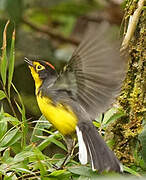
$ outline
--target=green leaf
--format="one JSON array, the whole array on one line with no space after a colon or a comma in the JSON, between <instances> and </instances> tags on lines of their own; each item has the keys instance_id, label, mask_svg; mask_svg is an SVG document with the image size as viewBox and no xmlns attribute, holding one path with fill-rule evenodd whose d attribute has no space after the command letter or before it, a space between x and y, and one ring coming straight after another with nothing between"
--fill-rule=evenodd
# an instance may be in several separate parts
<instances>
[{"instance_id":1,"label":"green leaf","mask_svg":"<svg viewBox=\"0 0 146 180\"><path fill-rule=\"evenodd\" d=\"M123 167L124 171L125 171L135 176L141 177L141 175L137 172L130 168L123 165Z\"/></svg>"},{"instance_id":2,"label":"green leaf","mask_svg":"<svg viewBox=\"0 0 146 180\"><path fill-rule=\"evenodd\" d=\"M7 42L6 38L7 34L6 36L8 25L9 25L9 21L8 21L5 26L3 34L3 39L2 54L1 62L0 66L1 64L0 68L2 81L5 87L6 83L6 79L7 67L7 51L6 50Z\"/></svg>"},{"instance_id":3,"label":"green leaf","mask_svg":"<svg viewBox=\"0 0 146 180\"><path fill-rule=\"evenodd\" d=\"M11 148L14 153L17 154L22 150L21 144L18 140L17 142L14 143L16 144L11 145Z\"/></svg>"},{"instance_id":4,"label":"green leaf","mask_svg":"<svg viewBox=\"0 0 146 180\"><path fill-rule=\"evenodd\" d=\"M14 157L14 161L16 162L20 162L25 160L27 158L35 155L34 152L28 151L23 151L21 152Z\"/></svg>"},{"instance_id":5,"label":"green leaf","mask_svg":"<svg viewBox=\"0 0 146 180\"><path fill-rule=\"evenodd\" d=\"M37 122L33 130L31 138L31 142L35 142L41 139L40 138L36 136L43 136L43 129L47 128L48 130L52 125L48 122L50 121L46 120L46 118L42 115Z\"/></svg>"},{"instance_id":6,"label":"green leaf","mask_svg":"<svg viewBox=\"0 0 146 180\"><path fill-rule=\"evenodd\" d=\"M15 125L19 125L20 123L18 119L10 115L8 116L3 118L0 122L0 123L7 122L8 122L14 125L15 127Z\"/></svg>"},{"instance_id":7,"label":"green leaf","mask_svg":"<svg viewBox=\"0 0 146 180\"><path fill-rule=\"evenodd\" d=\"M6 97L5 93L1 90L0 91L0 100L5 99L3 98L7 98Z\"/></svg>"},{"instance_id":8,"label":"green leaf","mask_svg":"<svg viewBox=\"0 0 146 180\"><path fill-rule=\"evenodd\" d=\"M34 174L33 172L29 170L24 168L18 167L19 168L15 168L18 172L22 172L28 174L26 173L31 174L35 176L35 172Z\"/></svg>"},{"instance_id":9,"label":"green leaf","mask_svg":"<svg viewBox=\"0 0 146 180\"><path fill-rule=\"evenodd\" d=\"M23 170L22 169L25 169L27 170L30 169L28 168L27 163L28 163L28 161L21 161L21 162L16 162L16 161L14 161L14 157L13 160L11 161L11 163L9 163L10 164L10 169L13 170L13 172L15 171L16 172L20 173L20 172L23 172ZM26 162L27 162L27 163ZM22 171L21 171L22 170ZM25 170L24 170L25 171Z\"/></svg>"},{"instance_id":10,"label":"green leaf","mask_svg":"<svg viewBox=\"0 0 146 180\"><path fill-rule=\"evenodd\" d=\"M146 165L146 123L143 128L143 130L141 134L139 136L139 140L141 141L142 149L141 154Z\"/></svg>"},{"instance_id":11,"label":"green leaf","mask_svg":"<svg viewBox=\"0 0 146 180\"><path fill-rule=\"evenodd\" d=\"M69 171L75 174L85 176L87 177L91 177L96 176L94 177L99 177L98 173L93 171L92 170L91 168L84 166L76 166L68 168Z\"/></svg>"},{"instance_id":12,"label":"green leaf","mask_svg":"<svg viewBox=\"0 0 146 180\"><path fill-rule=\"evenodd\" d=\"M6 85L6 76L7 66L7 62L6 49L3 49L3 54L1 60L1 75L4 86Z\"/></svg>"},{"instance_id":13,"label":"green leaf","mask_svg":"<svg viewBox=\"0 0 146 180\"><path fill-rule=\"evenodd\" d=\"M8 92L10 98L10 89L13 76L14 68L15 54L14 55L15 41L15 29L13 32L11 44L10 54L9 61L9 69L8 73L9 71L8 78Z\"/></svg>"},{"instance_id":14,"label":"green leaf","mask_svg":"<svg viewBox=\"0 0 146 180\"><path fill-rule=\"evenodd\" d=\"M54 143L56 145L62 149L66 151L67 151L66 147L59 141L53 137L50 139L50 142Z\"/></svg>"},{"instance_id":15,"label":"green leaf","mask_svg":"<svg viewBox=\"0 0 146 180\"><path fill-rule=\"evenodd\" d=\"M20 112L22 115L22 120L24 121L26 120L25 113L25 107L22 99L18 91L14 85L12 82L12 84L13 88L17 94L22 107L20 111ZM24 122L24 124L25 123L27 122Z\"/></svg>"},{"instance_id":16,"label":"green leaf","mask_svg":"<svg viewBox=\"0 0 146 180\"><path fill-rule=\"evenodd\" d=\"M1 121L4 119L1 119L0 122L0 141L3 136L4 136L7 131L7 121Z\"/></svg>"},{"instance_id":17,"label":"green leaf","mask_svg":"<svg viewBox=\"0 0 146 180\"><path fill-rule=\"evenodd\" d=\"M55 170L57 171L53 171L53 172L48 175L50 176L59 176L65 173L67 171L65 170Z\"/></svg>"},{"instance_id":18,"label":"green leaf","mask_svg":"<svg viewBox=\"0 0 146 180\"><path fill-rule=\"evenodd\" d=\"M114 113L106 122L106 124L108 124L115 121L121 117L123 117L125 114L122 112L116 112L118 113Z\"/></svg>"},{"instance_id":19,"label":"green leaf","mask_svg":"<svg viewBox=\"0 0 146 180\"><path fill-rule=\"evenodd\" d=\"M55 132L57 133L49 136L43 141L38 145L39 150L41 151L45 149L51 142L52 137L53 139L58 133L59 135L59 132Z\"/></svg>"},{"instance_id":20,"label":"green leaf","mask_svg":"<svg viewBox=\"0 0 146 180\"><path fill-rule=\"evenodd\" d=\"M41 177L42 177L47 173L45 165L42 161L39 161L39 166Z\"/></svg>"},{"instance_id":21,"label":"green leaf","mask_svg":"<svg viewBox=\"0 0 146 180\"><path fill-rule=\"evenodd\" d=\"M69 180L72 176L70 172L65 169L63 170L56 170L51 173L48 175L47 176L48 179L51 180L51 179L54 180ZM72 179L74 179L73 177Z\"/></svg>"},{"instance_id":22,"label":"green leaf","mask_svg":"<svg viewBox=\"0 0 146 180\"><path fill-rule=\"evenodd\" d=\"M22 114L22 110L20 106L16 101L15 103L20 113Z\"/></svg>"},{"instance_id":23,"label":"green leaf","mask_svg":"<svg viewBox=\"0 0 146 180\"><path fill-rule=\"evenodd\" d=\"M15 135L11 140L12 141L8 141L10 142L5 146L11 146L17 142L19 141L17 140L20 140L22 136L21 132L18 131Z\"/></svg>"},{"instance_id":24,"label":"green leaf","mask_svg":"<svg viewBox=\"0 0 146 180\"><path fill-rule=\"evenodd\" d=\"M8 162L8 160L10 157L10 148L7 148L4 152L2 158L0 159L4 162Z\"/></svg>"},{"instance_id":25,"label":"green leaf","mask_svg":"<svg viewBox=\"0 0 146 180\"><path fill-rule=\"evenodd\" d=\"M52 158L53 159L60 159L65 158L65 155L63 154L54 154Z\"/></svg>"},{"instance_id":26,"label":"green leaf","mask_svg":"<svg viewBox=\"0 0 146 180\"><path fill-rule=\"evenodd\" d=\"M22 147L24 148L26 145L26 138L28 130L28 126L26 117L25 108L23 101L19 93L13 83L12 82L12 86L15 91L17 94L20 101L22 107L19 106L18 103L15 102L22 116L22 127L21 125L22 129L22 133L23 131L22 136Z\"/></svg>"},{"instance_id":27,"label":"green leaf","mask_svg":"<svg viewBox=\"0 0 146 180\"><path fill-rule=\"evenodd\" d=\"M0 151L4 148L8 147L12 145L16 142L21 138L21 132L20 134L18 127L17 129L13 129L13 130L7 132L2 140L1 139L0 146Z\"/></svg>"},{"instance_id":28,"label":"green leaf","mask_svg":"<svg viewBox=\"0 0 146 180\"><path fill-rule=\"evenodd\" d=\"M36 146L34 149L34 155L35 155L37 160L45 160L45 156Z\"/></svg>"}]
</instances>

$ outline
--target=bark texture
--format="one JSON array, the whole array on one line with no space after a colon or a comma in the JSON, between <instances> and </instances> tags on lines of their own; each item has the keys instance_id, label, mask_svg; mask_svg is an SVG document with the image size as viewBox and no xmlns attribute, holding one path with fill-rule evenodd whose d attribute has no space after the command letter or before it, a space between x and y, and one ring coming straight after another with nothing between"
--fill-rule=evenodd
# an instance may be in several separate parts
<instances>
[{"instance_id":1,"label":"bark texture","mask_svg":"<svg viewBox=\"0 0 146 180\"><path fill-rule=\"evenodd\" d=\"M114 138L115 142L113 148L117 156L124 164L129 165L133 164L135 161L135 150L139 150L136 148L139 143L138 136L142 130L142 123L144 119L145 110L144 105L146 103L145 96L146 82L145 84L146 74L145 60L146 58L146 31L145 33L146 25L145 26L146 18L146 14L144 11L144 5L140 14L137 20L138 20L135 29L134 33L131 38L128 45L128 55L129 53L128 62L129 62L127 75L124 83L121 95L118 100L120 105L120 109L125 112L126 115L110 125L107 129L106 135L106 139ZM124 27L126 31L128 26L130 16L134 14L134 13L138 7L138 2L134 1L127 1L126 8L125 7Z\"/></svg>"}]
</instances>

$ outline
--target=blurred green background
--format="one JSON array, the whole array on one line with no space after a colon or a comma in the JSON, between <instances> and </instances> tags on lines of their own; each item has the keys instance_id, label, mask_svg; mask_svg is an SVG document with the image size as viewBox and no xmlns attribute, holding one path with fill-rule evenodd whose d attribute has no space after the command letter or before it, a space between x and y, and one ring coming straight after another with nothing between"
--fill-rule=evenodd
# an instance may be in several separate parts
<instances>
[{"instance_id":1,"label":"blurred green background","mask_svg":"<svg viewBox=\"0 0 146 180\"><path fill-rule=\"evenodd\" d=\"M34 83L28 68L26 64L24 64L24 57L28 57L30 59L38 59L47 60L51 62L59 70L69 58L75 48L78 44L82 38L89 22L91 23L104 21L104 20L108 21L112 24L119 26L121 22L123 14L122 9L123 4L120 3L123 1L115 0L108 1L104 0L0 0L0 38L2 37L3 28L9 18L11 22L8 28L7 35L8 51L10 46L11 36L14 25L16 29L16 46L15 50L16 56L14 77L13 81L18 90L22 96L25 105L27 110L28 117L40 117L40 112L36 103L34 92ZM0 43L0 47L2 47L2 39L0 39ZM6 103L5 108L9 111ZM12 97L15 99L16 97Z\"/></svg>"}]
</instances>

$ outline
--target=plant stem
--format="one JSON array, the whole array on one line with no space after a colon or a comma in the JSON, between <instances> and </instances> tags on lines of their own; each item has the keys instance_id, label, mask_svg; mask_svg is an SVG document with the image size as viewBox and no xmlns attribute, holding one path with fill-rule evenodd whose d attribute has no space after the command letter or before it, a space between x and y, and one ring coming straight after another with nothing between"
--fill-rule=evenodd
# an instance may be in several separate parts
<instances>
[{"instance_id":1,"label":"plant stem","mask_svg":"<svg viewBox=\"0 0 146 180\"><path fill-rule=\"evenodd\" d=\"M6 96L6 98L12 111L13 115L17 118L16 112L15 111L13 107L11 102L10 97L9 97L5 87L1 81L0 82L2 85L3 90Z\"/></svg>"}]
</instances>

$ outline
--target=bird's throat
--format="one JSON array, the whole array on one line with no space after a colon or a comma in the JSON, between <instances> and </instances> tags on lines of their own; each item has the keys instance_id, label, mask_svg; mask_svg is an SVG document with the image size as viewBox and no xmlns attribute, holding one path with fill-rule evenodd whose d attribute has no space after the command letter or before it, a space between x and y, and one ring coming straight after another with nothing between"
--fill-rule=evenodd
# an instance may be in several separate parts
<instances>
[{"instance_id":1,"label":"bird's throat","mask_svg":"<svg viewBox=\"0 0 146 180\"><path fill-rule=\"evenodd\" d=\"M40 78L38 72L37 74L33 67L29 66L29 67L31 71L32 76L35 82L36 94L38 93L39 89L43 82Z\"/></svg>"}]
</instances>

